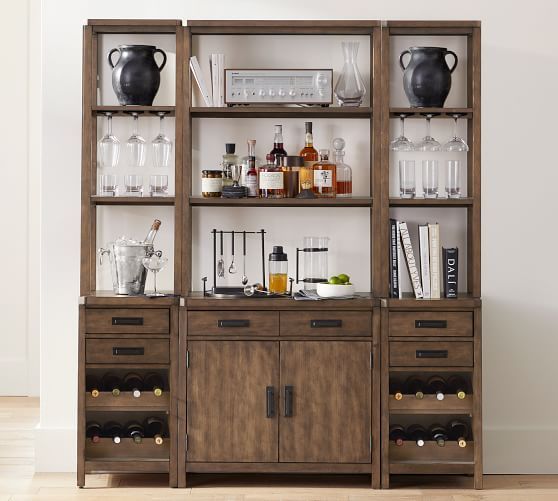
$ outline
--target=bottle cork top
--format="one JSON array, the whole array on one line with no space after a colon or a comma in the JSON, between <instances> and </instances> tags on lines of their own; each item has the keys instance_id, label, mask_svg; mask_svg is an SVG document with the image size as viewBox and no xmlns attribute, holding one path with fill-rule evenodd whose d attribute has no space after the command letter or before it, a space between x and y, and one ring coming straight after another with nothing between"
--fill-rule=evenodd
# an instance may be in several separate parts
<instances>
[{"instance_id":1,"label":"bottle cork top","mask_svg":"<svg viewBox=\"0 0 558 501\"><path fill-rule=\"evenodd\" d=\"M152 225L152 229L157 230L159 230L160 224L161 226L161 221L157 219L155 219Z\"/></svg>"}]
</instances>

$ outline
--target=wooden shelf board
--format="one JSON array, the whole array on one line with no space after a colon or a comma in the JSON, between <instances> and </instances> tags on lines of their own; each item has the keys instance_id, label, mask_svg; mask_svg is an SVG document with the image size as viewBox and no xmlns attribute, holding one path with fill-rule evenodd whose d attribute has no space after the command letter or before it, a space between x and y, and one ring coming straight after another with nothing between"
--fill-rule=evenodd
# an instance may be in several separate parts
<instances>
[{"instance_id":1,"label":"wooden shelf board","mask_svg":"<svg viewBox=\"0 0 558 501\"><path fill-rule=\"evenodd\" d=\"M473 474L474 470L474 462L415 462L411 461L405 462L398 462L390 462L389 467L390 474L430 474L434 475L443 474Z\"/></svg>"},{"instance_id":2,"label":"wooden shelf board","mask_svg":"<svg viewBox=\"0 0 558 501\"><path fill-rule=\"evenodd\" d=\"M381 299L383 306L387 306L394 309L410 309L433 310L437 309L456 310L470 309L481 306L481 299L466 293L460 293L456 299L448 299L444 298L438 299L415 299L413 293L405 293L403 299L391 298L385 298Z\"/></svg>"},{"instance_id":3,"label":"wooden shelf board","mask_svg":"<svg viewBox=\"0 0 558 501\"><path fill-rule=\"evenodd\" d=\"M95 196L91 196L91 204L99 206L102 205L116 205L121 206L125 205L144 206L173 206L175 202L175 196L163 197L133 197L117 196L113 197Z\"/></svg>"},{"instance_id":4,"label":"wooden shelf board","mask_svg":"<svg viewBox=\"0 0 558 501\"><path fill-rule=\"evenodd\" d=\"M166 412L169 410L169 393L165 392L159 397L155 396L152 392L142 392L142 395L138 398L133 397L132 392L124 391L116 397L109 392L100 392L99 397L92 397L88 391L86 394L86 410L95 411L111 410L116 411L143 411Z\"/></svg>"},{"instance_id":5,"label":"wooden shelf board","mask_svg":"<svg viewBox=\"0 0 558 501\"><path fill-rule=\"evenodd\" d=\"M96 105L92 107L92 112L96 115L103 115L109 112L117 116L127 116L131 113L151 114L155 115L157 113L164 112L168 115L165 116L175 116L175 106L135 106L131 105L127 106L111 105Z\"/></svg>"},{"instance_id":6,"label":"wooden shelf board","mask_svg":"<svg viewBox=\"0 0 558 501\"><path fill-rule=\"evenodd\" d=\"M188 20L187 24L193 35L211 34L264 35L308 35L371 34L374 28L380 26L380 21L372 20L368 21L352 20L343 21L327 20L307 21L301 20L231 20Z\"/></svg>"},{"instance_id":7,"label":"wooden shelf board","mask_svg":"<svg viewBox=\"0 0 558 501\"><path fill-rule=\"evenodd\" d=\"M85 459L85 473L144 473L169 473L169 460L165 459L161 460L157 459L138 459L130 460L108 459Z\"/></svg>"},{"instance_id":8,"label":"wooden shelf board","mask_svg":"<svg viewBox=\"0 0 558 501\"><path fill-rule=\"evenodd\" d=\"M191 117L220 118L272 118L295 118L299 117L310 118L353 118L370 119L372 116L372 108L368 107L338 107L334 106L326 107L317 106L303 107L297 107L284 105L272 106L246 105L248 106L218 107L194 107L190 108Z\"/></svg>"},{"instance_id":9,"label":"wooden shelf board","mask_svg":"<svg viewBox=\"0 0 558 501\"><path fill-rule=\"evenodd\" d=\"M152 297L143 295L135 296L130 296L118 295L111 291L103 291L99 290L91 293L83 297L84 303L88 306L100 306L105 307L109 306L120 307L131 306L161 308L162 307L177 305L180 298L169 291L161 291L171 295L162 297Z\"/></svg>"},{"instance_id":10,"label":"wooden shelf board","mask_svg":"<svg viewBox=\"0 0 558 501\"><path fill-rule=\"evenodd\" d=\"M373 202L371 197L333 198L300 199L294 198L271 199L261 198L246 198L238 199L216 198L190 197L190 205L195 206L209 206L232 207L242 206L261 207L371 207Z\"/></svg>"},{"instance_id":11,"label":"wooden shelf board","mask_svg":"<svg viewBox=\"0 0 558 501\"><path fill-rule=\"evenodd\" d=\"M119 370L133 369L152 370L169 370L171 364L162 364L138 363L120 364L116 367L112 365L104 363L87 363L86 361L85 365L86 369L102 369L106 370L110 367L114 367ZM96 411L106 410L106 408L101 409L93 409ZM113 337L118 335L119 334L114 334Z\"/></svg>"},{"instance_id":12,"label":"wooden shelf board","mask_svg":"<svg viewBox=\"0 0 558 501\"><path fill-rule=\"evenodd\" d=\"M396 198L390 198L389 203L390 207L467 207L472 206L474 202L472 198L462 198L456 199L440 198L434 199L416 198L412 199Z\"/></svg>"},{"instance_id":13,"label":"wooden shelf board","mask_svg":"<svg viewBox=\"0 0 558 501\"><path fill-rule=\"evenodd\" d=\"M473 115L473 108L422 108L400 107L391 107L389 113L391 118L399 118L401 114L405 114L407 118L420 118L425 119L424 114L438 114L433 118L452 118L453 113L463 115L459 118L466 118L471 119Z\"/></svg>"},{"instance_id":14,"label":"wooden shelf board","mask_svg":"<svg viewBox=\"0 0 558 501\"><path fill-rule=\"evenodd\" d=\"M472 396L468 395L462 400L458 399L456 395L446 395L445 399L441 401L437 400L435 395L424 395L424 399L418 399L413 395L404 394L402 400L395 400L392 394L389 397L389 409L392 414L470 414L473 410L473 400Z\"/></svg>"}]
</instances>

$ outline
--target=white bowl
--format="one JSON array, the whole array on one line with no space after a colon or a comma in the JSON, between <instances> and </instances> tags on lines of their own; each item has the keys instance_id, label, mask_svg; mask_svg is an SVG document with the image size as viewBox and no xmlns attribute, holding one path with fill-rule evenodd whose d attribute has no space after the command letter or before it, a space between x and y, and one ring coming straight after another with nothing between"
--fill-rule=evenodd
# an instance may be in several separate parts
<instances>
[{"instance_id":1,"label":"white bowl","mask_svg":"<svg viewBox=\"0 0 558 501\"><path fill-rule=\"evenodd\" d=\"M317 293L320 297L331 298L335 297L339 297L354 296L354 286L352 285L331 284L327 283L317 283Z\"/></svg>"}]
</instances>

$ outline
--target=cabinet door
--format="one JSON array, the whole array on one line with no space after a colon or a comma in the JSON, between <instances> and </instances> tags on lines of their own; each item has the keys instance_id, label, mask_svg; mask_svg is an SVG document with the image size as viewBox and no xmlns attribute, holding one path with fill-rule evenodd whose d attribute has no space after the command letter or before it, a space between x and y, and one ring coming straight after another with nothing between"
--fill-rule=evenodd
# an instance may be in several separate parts
<instances>
[{"instance_id":1,"label":"cabinet door","mask_svg":"<svg viewBox=\"0 0 558 501\"><path fill-rule=\"evenodd\" d=\"M188 343L189 357L189 367L187 371L187 431L188 435L187 462L278 462L278 442L277 395L279 375L279 349L277 342L257 341L193 341ZM274 388L273 395L267 388Z\"/></svg>"},{"instance_id":2,"label":"cabinet door","mask_svg":"<svg viewBox=\"0 0 558 501\"><path fill-rule=\"evenodd\" d=\"M283 462L369 463L371 459L370 444L371 422L371 381L370 354L372 347L370 342L336 341L281 341L281 402L279 459Z\"/></svg>"}]
</instances>

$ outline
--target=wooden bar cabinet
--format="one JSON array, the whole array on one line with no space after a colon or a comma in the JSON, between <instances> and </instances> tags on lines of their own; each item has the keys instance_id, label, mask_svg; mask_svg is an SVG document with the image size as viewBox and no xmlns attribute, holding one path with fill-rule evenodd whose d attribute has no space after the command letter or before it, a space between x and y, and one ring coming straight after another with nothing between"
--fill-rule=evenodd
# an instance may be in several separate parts
<instances>
[{"instance_id":1,"label":"wooden bar cabinet","mask_svg":"<svg viewBox=\"0 0 558 501\"><path fill-rule=\"evenodd\" d=\"M87 472L169 473L169 486L186 487L190 473L354 473L370 475L372 488L389 487L392 474L464 474L474 476L474 488L482 488L480 215L480 23L476 21L190 21L184 26L180 20L91 20L84 26L81 271L81 299L79 307L78 485L83 488ZM192 269L196 242L192 211L208 207L261 207L334 208L359 207L367 210L370 239L370 290L349 301L295 301L287 298L219 299L194 291ZM193 189L193 150L198 118L274 118L366 119L369 126L369 196L327 199L244 199L202 198ZM276 106L215 108L194 106L189 60L195 53L195 36L321 36L336 35L369 37L370 57L369 105L358 107L292 107ZM170 206L174 208L174 292L167 297L123 296L96 289L97 208L103 206ZM466 291L456 299L424 300L389 298L389 212L402 208L415 211L452 209L466 212ZM132 111L150 114L165 112L175 118L175 194L171 197L97 197L97 118L109 112L117 116ZM390 120L404 114L409 120L427 113L443 120L457 114L467 121L467 197L456 199L401 199L390 196ZM125 34L173 36L176 44L176 101L173 106L113 107L98 102L99 36ZM433 37L466 37L467 103L461 107L422 109L392 106L390 65L393 57L389 47L395 37ZM389 428L394 422L428 424L457 417L469 420L472 432L466 448L448 442L444 448L429 441L421 449L409 442L398 448L389 440ZM462 400L450 395L441 403L429 395L420 401L407 394L397 400L390 393L390 377L460 374L471 382L472 391ZM115 445L106 437L95 443L86 438L86 422L143 420L148 414L163 417L169 426L161 445L145 439L140 445L127 438ZM122 375L131 370L139 372L156 371L168 382L160 397L145 393L138 399L124 391L116 398L104 392L94 398L86 389L87 376Z\"/></svg>"}]
</instances>

